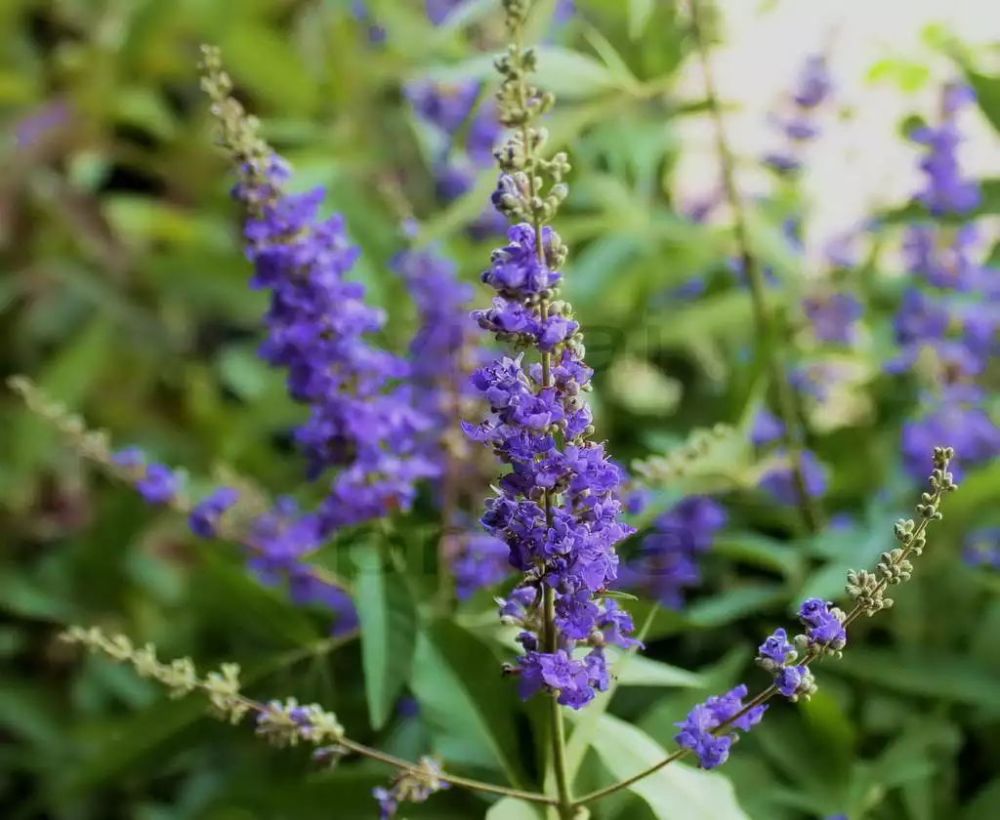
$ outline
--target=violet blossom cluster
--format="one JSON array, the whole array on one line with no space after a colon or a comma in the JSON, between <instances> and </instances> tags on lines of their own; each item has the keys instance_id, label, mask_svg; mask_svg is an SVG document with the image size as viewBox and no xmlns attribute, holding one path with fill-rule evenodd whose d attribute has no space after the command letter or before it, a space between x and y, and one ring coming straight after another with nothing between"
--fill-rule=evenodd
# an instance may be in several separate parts
<instances>
[{"instance_id":1,"label":"violet blossom cluster","mask_svg":"<svg viewBox=\"0 0 1000 820\"><path fill-rule=\"evenodd\" d=\"M1000 453L1000 430L985 407L986 392L977 381L997 351L1000 325L1000 289L991 281L997 272L983 266L977 259L978 228L974 223L955 221L965 218L981 199L978 183L963 174L958 154L961 138L958 117L962 109L975 98L971 89L961 84L950 84L943 91L940 124L920 127L910 135L926 152L920 164L926 182L917 197L931 215L947 221L916 224L908 230L903 251L914 282L905 290L893 325L900 352L886 367L892 373L916 371L929 375L930 389L924 393L922 417L905 422L902 435L903 465L915 479L924 475L927 448L942 440L954 442L966 466L983 463Z\"/></svg>"},{"instance_id":2,"label":"violet blossom cluster","mask_svg":"<svg viewBox=\"0 0 1000 820\"><path fill-rule=\"evenodd\" d=\"M680 501L656 520L650 533L643 538L639 556L622 569L621 578L625 586L643 591L666 607L673 609L682 609L685 599L685 590L697 586L702 580L700 564L703 555L711 549L719 532L725 527L729 515L721 503L707 496L691 496Z\"/></svg>"},{"instance_id":3,"label":"violet blossom cluster","mask_svg":"<svg viewBox=\"0 0 1000 820\"><path fill-rule=\"evenodd\" d=\"M751 441L757 449L778 459L779 463L767 469L760 478L759 487L784 506L794 506L798 500L798 495L791 466L787 463L788 455L781 443L785 437L785 424L767 408L761 408L755 417L750 433ZM804 449L801 454L802 469L807 493L812 497L817 498L825 494L828 482L826 470L813 450Z\"/></svg>"},{"instance_id":4,"label":"violet blossom cluster","mask_svg":"<svg viewBox=\"0 0 1000 820\"><path fill-rule=\"evenodd\" d=\"M479 404L475 389L470 382L470 372L485 361L485 351L481 346L482 333L470 315L468 306L473 294L473 287L458 281L456 264L432 249L408 249L398 254L391 265L405 282L416 306L420 325L409 346L410 373L408 387L411 403L430 423L423 444L423 456L436 467L439 500L443 506L458 506L458 497L476 497L487 486L488 480L466 437L461 432L460 421L469 404ZM499 583L510 571L503 542L470 526L456 510L444 510L453 519L445 521L444 556L450 560L457 598L463 601L479 589Z\"/></svg>"},{"instance_id":5,"label":"violet blossom cluster","mask_svg":"<svg viewBox=\"0 0 1000 820\"><path fill-rule=\"evenodd\" d=\"M758 648L757 663L772 675L775 691L790 700L807 699L816 691L814 678L808 666L808 658L824 653L837 654L846 644L845 614L828 602L815 598L803 602L798 613L805 630L790 640L785 628L776 629ZM694 752L702 768L712 769L727 761L732 744L738 739L737 733L726 731L731 728L748 731L761 720L767 707L764 703L744 703L749 688L742 683L726 694L712 697L692 709L683 721L677 724L681 731L674 738L681 747Z\"/></svg>"},{"instance_id":6,"label":"violet blossom cluster","mask_svg":"<svg viewBox=\"0 0 1000 820\"><path fill-rule=\"evenodd\" d=\"M738 738L736 732L726 731L731 728L747 732L760 722L767 708L766 704L749 706L743 702L748 693L747 687L742 684L722 695L709 697L705 702L693 707L683 721L676 724L680 730L674 739L683 748L693 751L703 769L714 769L727 761L733 744Z\"/></svg>"},{"instance_id":7,"label":"violet blossom cluster","mask_svg":"<svg viewBox=\"0 0 1000 820\"><path fill-rule=\"evenodd\" d=\"M784 104L785 112L772 114L772 122L784 140L783 146L770 152L764 158L764 162L775 171L784 174L797 172L801 169L803 161L802 153L805 146L820 134L818 115L820 108L829 98L833 88L826 59L823 55L810 55L800 69L796 85Z\"/></svg>"},{"instance_id":8,"label":"violet blossom cluster","mask_svg":"<svg viewBox=\"0 0 1000 820\"><path fill-rule=\"evenodd\" d=\"M319 215L325 192L321 187L302 193L288 193L292 169L257 135L257 124L232 95L232 85L216 49L205 49L203 85L219 125L220 141L236 161L239 178L232 195L246 207L244 231L248 257L255 268L250 286L270 292L270 305L265 317L267 335L259 355L272 366L284 368L290 396L309 407L311 417L295 431L295 441L307 458L310 479L331 475L329 491L317 509L301 514L289 499L280 503L253 526L254 568L265 580L287 579L297 600L329 602L332 595L340 605L343 591L317 587L302 559L338 531L411 506L417 481L435 474L435 467L419 449L430 421L411 404L401 381L409 376L408 362L374 345L369 338L384 325L384 313L366 304L364 286L346 278L360 252L348 241L343 217Z\"/></svg>"},{"instance_id":9,"label":"violet blossom cluster","mask_svg":"<svg viewBox=\"0 0 1000 820\"><path fill-rule=\"evenodd\" d=\"M514 45L496 62L503 79L497 95L499 120L516 131L495 154L501 171L493 204L513 222L505 246L495 251L482 280L497 293L490 308L474 313L479 325L519 352L501 357L475 372L473 382L489 406L490 414L481 424L465 424L468 435L488 446L509 469L497 483L497 494L488 500L482 522L489 533L507 543L510 564L522 575L500 610L504 621L520 627L518 639L524 651L510 671L519 676L521 694L525 699L545 689L563 705L579 709L610 685L604 647L611 642L623 647L634 646L632 619L607 593L617 577L616 545L634 530L622 522L621 488L624 472L610 460L603 445L593 441L592 413L586 399L592 373L585 363L582 335L569 305L558 297L566 249L556 232L547 225L567 193L563 179L570 166L564 153L541 159L547 133L534 122L551 107L554 98L529 82L537 60L533 51ZM511 1L504 4L513 42L524 21L526 4Z\"/></svg>"}]
</instances>

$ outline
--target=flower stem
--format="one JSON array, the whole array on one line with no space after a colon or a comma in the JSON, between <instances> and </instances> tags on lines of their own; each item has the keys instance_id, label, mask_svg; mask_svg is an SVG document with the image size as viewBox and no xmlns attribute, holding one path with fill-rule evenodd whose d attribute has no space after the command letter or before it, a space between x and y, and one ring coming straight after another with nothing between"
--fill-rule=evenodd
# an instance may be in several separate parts
<instances>
[{"instance_id":1,"label":"flower stem","mask_svg":"<svg viewBox=\"0 0 1000 820\"><path fill-rule=\"evenodd\" d=\"M924 534L930 521L940 518L938 507L945 492L956 487L943 482L936 484L932 483L933 491L922 496L922 505L916 509L924 511L919 522L909 535L904 547L892 561L896 567L904 563L914 552L918 554L924 542ZM662 760L626 779L584 795L576 800L575 807L590 803L626 788L658 771L664 767L689 755L692 750L680 747ZM778 693L778 687L772 684L750 700L737 712L711 731L714 735L722 732L756 707L765 703ZM845 629L867 611L860 597L842 621ZM822 649L812 648L800 663L806 667L824 656ZM882 579L875 592L884 591L889 585L888 580ZM949 454L941 467L942 472L946 474Z\"/></svg>"},{"instance_id":2,"label":"flower stem","mask_svg":"<svg viewBox=\"0 0 1000 820\"><path fill-rule=\"evenodd\" d=\"M708 107L715 126L716 147L718 151L723 185L732 213L734 234L743 268L749 281L754 319L759 339L760 353L768 370L775 392L778 412L784 426L784 442L790 457L793 482L803 524L808 532L816 532L822 528L822 514L808 491L795 398L782 362L779 321L768 305L764 278L758 260L752 250L746 216L736 182L734 157L728 142L708 47L702 26L701 9L702 0L689 0L692 33L702 69Z\"/></svg>"}]
</instances>

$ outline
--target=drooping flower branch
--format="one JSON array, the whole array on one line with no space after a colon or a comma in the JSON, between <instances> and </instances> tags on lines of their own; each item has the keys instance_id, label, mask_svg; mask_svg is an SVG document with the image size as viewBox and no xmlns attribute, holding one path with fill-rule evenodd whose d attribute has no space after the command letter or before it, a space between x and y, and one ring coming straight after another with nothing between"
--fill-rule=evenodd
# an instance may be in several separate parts
<instances>
[{"instance_id":1,"label":"drooping flower branch","mask_svg":"<svg viewBox=\"0 0 1000 820\"><path fill-rule=\"evenodd\" d=\"M926 531L930 522L942 519L940 505L944 495L958 489L949 468L955 452L949 447L936 447L928 487L916 507L916 519L902 519L896 522L893 533L899 546L884 553L874 571L852 570L848 572L846 590L855 603L847 612L822 599L813 598L801 603L798 616L804 630L790 640L785 629L776 629L758 648L757 663L772 676L774 682L747 701L748 689L744 684L695 706L678 726L680 730L674 738L680 748L663 760L627 779L585 795L576 801L576 805L585 805L634 784L673 762L694 754L703 768L712 769L725 762L738 736L734 730L748 731L762 719L769 700L779 695L793 701L810 696L817 688L810 665L827 656L839 657L847 642L849 626L863 616L871 616L892 606L893 600L886 594L890 588L908 580L913 572L913 559L921 555L926 546Z\"/></svg>"},{"instance_id":2,"label":"drooping flower branch","mask_svg":"<svg viewBox=\"0 0 1000 820\"><path fill-rule=\"evenodd\" d=\"M88 429L85 421L51 398L25 377L13 377L7 382L32 412L55 428L73 450L113 479L132 485L149 505L166 507L186 517L193 533L201 538L217 539L242 545L247 551L248 564L258 577L267 582L286 581L291 600L300 605L317 605L334 613L333 634L346 636L357 634L357 617L350 596L349 584L330 570L312 565L304 560L297 550L299 532L295 507L291 499L281 499L272 505L261 491L241 479L238 486L220 486L195 503L188 495L183 472L157 462L149 462L144 452L136 447L112 448L110 437L105 431Z\"/></svg>"},{"instance_id":3,"label":"drooping flower branch","mask_svg":"<svg viewBox=\"0 0 1000 820\"><path fill-rule=\"evenodd\" d=\"M238 725L249 715L255 716L255 734L280 749L307 743L315 747L314 760L332 766L349 753L380 762L398 770L389 788L379 788L374 791L383 817L393 817L400 802L424 802L435 792L454 786L476 791L514 797L541 804L553 804L554 800L538 793L522 791L454 775L444 771L435 759L425 757L414 763L354 741L347 736L336 715L317 704L300 704L293 698L261 702L243 694L238 664L225 663L217 670L201 676L191 658L179 658L167 663L158 660L155 647L150 644L138 647L125 635L108 636L96 627L87 628L73 626L61 634L62 641L84 647L89 651L132 666L141 677L153 679L165 687L172 698L181 698L199 690L207 696L216 717Z\"/></svg>"}]
</instances>

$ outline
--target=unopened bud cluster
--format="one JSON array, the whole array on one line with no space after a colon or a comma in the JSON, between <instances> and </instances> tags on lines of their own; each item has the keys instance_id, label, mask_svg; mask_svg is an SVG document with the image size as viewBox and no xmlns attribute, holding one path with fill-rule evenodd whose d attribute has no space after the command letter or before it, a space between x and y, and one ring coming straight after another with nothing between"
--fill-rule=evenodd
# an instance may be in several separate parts
<instances>
[{"instance_id":1,"label":"unopened bud cluster","mask_svg":"<svg viewBox=\"0 0 1000 820\"><path fill-rule=\"evenodd\" d=\"M240 695L239 666L235 664L223 664L218 671L211 672L203 678L199 677L195 666L190 658L178 658L166 664L158 660L154 646L147 644L142 647L135 647L129 638L123 635L108 636L96 627L87 629L77 626L72 626L60 636L63 641L84 646L93 653L100 653L116 661L130 664L141 677L154 679L165 687L172 698L180 698L198 689L205 692L218 716L235 724L239 722L252 707L252 703Z\"/></svg>"},{"instance_id":2,"label":"unopened bud cluster","mask_svg":"<svg viewBox=\"0 0 1000 820\"><path fill-rule=\"evenodd\" d=\"M926 526L931 520L941 520L940 503L944 493L954 491L957 487L949 467L954 454L954 449L937 447L934 452L934 468L929 478L930 490L923 493L915 511L921 520L899 519L894 526L894 535L898 543L896 548L882 553L874 571L862 570L851 570L848 574L846 591L852 597L859 612L870 616L893 605L893 600L885 594L888 587L910 580L913 570L912 557L921 555L926 545Z\"/></svg>"}]
</instances>

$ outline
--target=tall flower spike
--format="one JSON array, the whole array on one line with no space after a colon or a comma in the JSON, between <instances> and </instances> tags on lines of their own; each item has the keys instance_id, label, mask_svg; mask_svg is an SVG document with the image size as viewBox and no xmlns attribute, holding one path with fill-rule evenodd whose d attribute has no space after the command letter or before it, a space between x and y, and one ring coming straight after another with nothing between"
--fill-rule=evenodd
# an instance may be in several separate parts
<instances>
[{"instance_id":1,"label":"tall flower spike","mask_svg":"<svg viewBox=\"0 0 1000 820\"><path fill-rule=\"evenodd\" d=\"M374 346L366 337L382 328L384 313L365 304L363 285L345 280L359 253L348 241L342 216L320 219L318 212L325 194L321 187L300 195L286 192L292 169L258 136L258 124L232 95L232 82L222 69L218 49L204 48L203 83L219 125L220 141L236 163L239 179L233 194L245 207L247 252L255 270L251 285L271 291L271 305L265 319L269 333L259 353L268 363L285 368L290 395L311 407L311 418L296 431L296 441L307 456L312 478L335 468L329 495L316 514L305 516L296 528L296 543L289 556L311 551L336 530L381 517L413 503L415 481L433 474L434 468L418 451L419 434L429 426L425 417L412 407L395 381L409 375L406 362Z\"/></svg>"},{"instance_id":2,"label":"tall flower spike","mask_svg":"<svg viewBox=\"0 0 1000 820\"><path fill-rule=\"evenodd\" d=\"M971 222L955 224L939 222L912 225L904 241L904 254L914 283L905 292L895 319L895 332L901 353L885 366L891 372L917 372L932 389L922 403L921 414L904 423L901 446L905 468L916 480L923 476L926 449L942 439L953 442L961 455L963 465L981 465L1000 453L1000 430L991 415L979 377L1000 348L1000 314L991 270L977 260L978 226ZM958 117L962 108L975 98L970 87L953 82L943 88L938 125L918 127L910 136L928 150L921 162L925 185L916 197L934 216L962 220L978 203L982 194L977 180L964 176L958 151L962 137ZM960 464L954 471L961 476Z\"/></svg>"},{"instance_id":3,"label":"tall flower spike","mask_svg":"<svg viewBox=\"0 0 1000 820\"><path fill-rule=\"evenodd\" d=\"M496 154L501 174L492 202L513 222L506 245L495 252L482 280L496 292L492 307L474 314L481 325L515 348L516 355L498 359L477 371L472 380L489 404L491 415L479 425L466 425L471 437L488 445L511 470L500 479L497 496L488 500L483 522L487 530L508 545L510 563L521 572L521 580L501 610L506 621L521 626L520 642L526 651L511 672L520 676L522 697L548 690L561 704L580 709L609 684L603 648L608 642L630 645L631 618L604 595L617 576L616 545L633 530L621 522L620 488L623 472L608 459L603 445L590 440L594 430L587 398L592 370L585 365L583 339L570 305L559 297L560 269L566 258L566 248L549 223L568 192L564 180L570 164L562 152L546 160L541 154L549 135L537 122L555 101L530 81L536 66L536 52L521 45L521 33L530 4L523 0L503 1L512 44L495 64L503 80L497 94L499 119L511 132Z\"/></svg>"}]
</instances>

